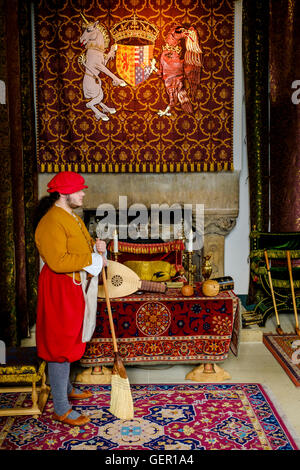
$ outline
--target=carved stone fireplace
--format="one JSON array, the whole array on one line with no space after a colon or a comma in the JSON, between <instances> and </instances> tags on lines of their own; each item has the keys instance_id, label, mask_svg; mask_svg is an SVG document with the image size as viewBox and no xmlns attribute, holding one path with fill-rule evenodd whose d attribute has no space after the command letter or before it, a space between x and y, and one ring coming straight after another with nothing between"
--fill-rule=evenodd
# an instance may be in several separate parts
<instances>
[{"instance_id":1,"label":"carved stone fireplace","mask_svg":"<svg viewBox=\"0 0 300 470\"><path fill-rule=\"evenodd\" d=\"M86 192L83 209L96 209L100 204L108 203L117 208L119 204L119 196L127 196L128 207L133 204L139 203L145 205L148 209L153 204L161 204L165 203L169 205L176 204L192 204L193 208L198 204L204 204L204 255L211 255L211 261L213 269L211 277L224 276L224 244L226 235L232 230L235 225L239 210L239 172L219 172L217 173L139 174L135 173L129 174L83 174L89 188ZM47 194L47 184L54 174L39 174L39 198Z\"/></svg>"}]
</instances>

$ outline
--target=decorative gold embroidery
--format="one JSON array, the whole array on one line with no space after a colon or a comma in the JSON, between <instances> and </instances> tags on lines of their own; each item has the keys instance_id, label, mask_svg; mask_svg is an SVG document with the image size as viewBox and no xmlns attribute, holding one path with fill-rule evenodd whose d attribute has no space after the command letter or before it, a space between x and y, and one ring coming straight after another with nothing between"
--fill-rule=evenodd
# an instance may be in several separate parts
<instances>
[{"instance_id":1,"label":"decorative gold embroidery","mask_svg":"<svg viewBox=\"0 0 300 470\"><path fill-rule=\"evenodd\" d=\"M181 53L182 49L181 47L177 45L178 46L174 46L169 44L165 44L162 48L164 50L173 51L179 54Z\"/></svg>"},{"instance_id":2,"label":"decorative gold embroidery","mask_svg":"<svg viewBox=\"0 0 300 470\"><path fill-rule=\"evenodd\" d=\"M83 227L81 221L77 215L73 212L72 211L72 216L74 217L77 222L80 229L86 240L91 252L93 252L94 247L93 245L93 241L89 238L87 238L86 233L86 232Z\"/></svg>"}]
</instances>

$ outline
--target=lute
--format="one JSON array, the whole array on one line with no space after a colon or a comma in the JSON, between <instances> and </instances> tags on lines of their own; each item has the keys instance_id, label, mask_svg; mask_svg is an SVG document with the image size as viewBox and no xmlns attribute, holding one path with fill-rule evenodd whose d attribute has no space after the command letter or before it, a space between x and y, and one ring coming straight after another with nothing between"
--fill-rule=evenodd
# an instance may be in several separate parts
<instances>
[{"instance_id":1,"label":"lute","mask_svg":"<svg viewBox=\"0 0 300 470\"><path fill-rule=\"evenodd\" d=\"M158 282L141 280L137 274L133 270L118 262L109 260L106 270L106 282L108 293L110 298L124 297L133 293L139 290L162 293L166 292L167 288L166 284L162 282ZM103 285L99 283L98 290L98 298L105 298L105 291Z\"/></svg>"}]
</instances>

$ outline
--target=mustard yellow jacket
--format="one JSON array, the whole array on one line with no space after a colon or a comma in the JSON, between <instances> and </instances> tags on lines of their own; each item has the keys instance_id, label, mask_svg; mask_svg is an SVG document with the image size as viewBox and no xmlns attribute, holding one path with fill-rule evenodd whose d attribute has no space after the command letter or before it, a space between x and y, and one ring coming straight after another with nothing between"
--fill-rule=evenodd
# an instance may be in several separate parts
<instances>
[{"instance_id":1,"label":"mustard yellow jacket","mask_svg":"<svg viewBox=\"0 0 300 470\"><path fill-rule=\"evenodd\" d=\"M94 241L86 228L84 223L80 217L70 214L63 209L54 205L42 218L37 227L35 234L35 242L42 260L47 264L50 269L57 273L63 273L71 275L75 274L76 280L80 280L79 272L82 268L91 264Z\"/></svg>"}]
</instances>

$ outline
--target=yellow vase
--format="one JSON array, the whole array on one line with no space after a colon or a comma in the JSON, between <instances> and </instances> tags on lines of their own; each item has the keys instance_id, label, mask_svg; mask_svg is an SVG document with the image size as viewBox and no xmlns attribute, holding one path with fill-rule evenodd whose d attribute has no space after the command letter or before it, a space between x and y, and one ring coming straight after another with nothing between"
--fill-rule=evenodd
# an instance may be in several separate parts
<instances>
[{"instance_id":1,"label":"yellow vase","mask_svg":"<svg viewBox=\"0 0 300 470\"><path fill-rule=\"evenodd\" d=\"M210 276L212 272L212 266L210 262L211 255L207 256L204 256L204 261L201 269L202 275L202 276L204 279L205 280L209 279Z\"/></svg>"}]
</instances>

